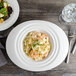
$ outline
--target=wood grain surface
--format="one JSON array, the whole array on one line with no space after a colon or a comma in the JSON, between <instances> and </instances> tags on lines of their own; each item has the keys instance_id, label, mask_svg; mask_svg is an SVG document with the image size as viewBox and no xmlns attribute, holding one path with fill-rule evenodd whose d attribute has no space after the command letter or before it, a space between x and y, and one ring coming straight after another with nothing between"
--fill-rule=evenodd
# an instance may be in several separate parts
<instances>
[{"instance_id":1,"label":"wood grain surface","mask_svg":"<svg viewBox=\"0 0 76 76\"><path fill-rule=\"evenodd\" d=\"M17 21L14 25L15 26L16 26L21 23L25 21L32 20L44 20L52 22L56 24L60 27L61 27L66 33L68 28L65 26L61 24L60 25L58 18L59 20L59 15L60 15L62 10L64 6L70 3L75 3L76 1L76 0L18 0L20 7L20 13L19 17ZM67 73L72 74L76 74L76 51L74 55L71 54L70 59L70 60L69 64L67 64L63 62L62 64L55 68L51 70L45 72L41 72L37 73L31 72L21 69L12 63L10 59L8 57L5 50L2 50L5 55L6 59L7 57L8 63L9 64L4 65L6 66L0 67L0 76L62 76ZM5 38L1 40L0 38L0 41L2 41L2 44L5 45L6 38ZM76 29L76 25L75 24L70 27ZM13 3L13 0L12 1Z\"/></svg>"}]
</instances>

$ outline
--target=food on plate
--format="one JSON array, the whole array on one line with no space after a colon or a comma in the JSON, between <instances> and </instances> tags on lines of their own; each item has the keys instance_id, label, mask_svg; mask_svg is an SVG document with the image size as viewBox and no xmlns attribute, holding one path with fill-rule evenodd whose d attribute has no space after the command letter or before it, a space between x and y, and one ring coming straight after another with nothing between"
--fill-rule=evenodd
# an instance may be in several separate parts
<instances>
[{"instance_id":1,"label":"food on plate","mask_svg":"<svg viewBox=\"0 0 76 76\"><path fill-rule=\"evenodd\" d=\"M12 7L10 5L7 1L1 0L0 1L0 23L2 23L9 18L13 11Z\"/></svg>"},{"instance_id":2,"label":"food on plate","mask_svg":"<svg viewBox=\"0 0 76 76\"><path fill-rule=\"evenodd\" d=\"M51 51L52 46L50 42L50 40L47 34L34 31L29 33L28 34L24 39L23 42L23 48L25 53L30 57L36 61L38 61L42 60L48 56L50 51Z\"/></svg>"}]
</instances>

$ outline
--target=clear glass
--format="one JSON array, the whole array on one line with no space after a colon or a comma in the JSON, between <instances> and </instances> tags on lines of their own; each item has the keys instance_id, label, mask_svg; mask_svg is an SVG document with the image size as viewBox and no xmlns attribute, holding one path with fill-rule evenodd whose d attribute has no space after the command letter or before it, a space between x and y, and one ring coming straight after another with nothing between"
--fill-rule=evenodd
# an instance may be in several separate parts
<instances>
[{"instance_id":1,"label":"clear glass","mask_svg":"<svg viewBox=\"0 0 76 76\"><path fill-rule=\"evenodd\" d=\"M59 21L63 23L67 23L76 22L76 3L73 3L66 5L62 11L61 15L59 17Z\"/></svg>"}]
</instances>

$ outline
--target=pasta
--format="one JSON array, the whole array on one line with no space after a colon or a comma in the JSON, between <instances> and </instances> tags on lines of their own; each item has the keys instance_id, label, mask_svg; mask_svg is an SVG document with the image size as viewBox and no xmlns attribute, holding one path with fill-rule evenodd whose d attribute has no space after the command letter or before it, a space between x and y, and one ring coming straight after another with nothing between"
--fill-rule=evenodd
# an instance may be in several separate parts
<instances>
[{"instance_id":1,"label":"pasta","mask_svg":"<svg viewBox=\"0 0 76 76\"><path fill-rule=\"evenodd\" d=\"M43 33L37 32L33 31L35 32L32 32L28 33L28 34L23 41L23 48L25 53L30 57L36 61L39 61L47 57L50 51L52 46L49 40L49 39L48 35Z\"/></svg>"}]
</instances>

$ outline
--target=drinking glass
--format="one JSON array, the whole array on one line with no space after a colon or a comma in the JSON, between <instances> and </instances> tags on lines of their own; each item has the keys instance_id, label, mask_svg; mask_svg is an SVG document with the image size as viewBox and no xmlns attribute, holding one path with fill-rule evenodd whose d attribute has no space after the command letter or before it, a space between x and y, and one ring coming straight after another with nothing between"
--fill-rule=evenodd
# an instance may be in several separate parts
<instances>
[{"instance_id":1,"label":"drinking glass","mask_svg":"<svg viewBox=\"0 0 76 76\"><path fill-rule=\"evenodd\" d=\"M62 11L62 12L59 17L60 24L61 23L68 24L72 22L72 23L75 22L76 22L76 3L71 3L67 5L66 5Z\"/></svg>"}]
</instances>

